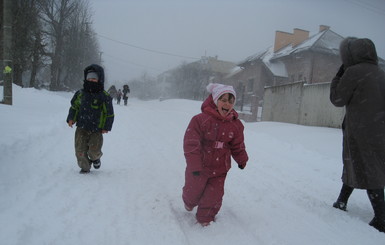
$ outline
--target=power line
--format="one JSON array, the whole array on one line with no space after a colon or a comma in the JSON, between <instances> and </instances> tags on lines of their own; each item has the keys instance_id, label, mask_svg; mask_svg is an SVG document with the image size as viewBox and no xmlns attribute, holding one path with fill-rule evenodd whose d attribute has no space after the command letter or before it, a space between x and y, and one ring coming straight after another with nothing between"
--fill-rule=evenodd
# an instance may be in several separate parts
<instances>
[{"instance_id":1,"label":"power line","mask_svg":"<svg viewBox=\"0 0 385 245\"><path fill-rule=\"evenodd\" d=\"M119 60L125 63L139 67L140 67L153 70L159 72L163 71L162 70L157 68L146 66L148 65L143 65L136 63L120 58L114 56L107 53L103 53L105 57L106 56L112 58L116 60Z\"/></svg>"},{"instance_id":2,"label":"power line","mask_svg":"<svg viewBox=\"0 0 385 245\"><path fill-rule=\"evenodd\" d=\"M354 1L356 0L344 0L348 2L349 2L358 6L366 9L370 11L374 12L378 14L385 15L384 12L384 10L376 6L372 5L371 5L368 3L364 3L358 0Z\"/></svg>"},{"instance_id":3,"label":"power line","mask_svg":"<svg viewBox=\"0 0 385 245\"><path fill-rule=\"evenodd\" d=\"M200 58L185 56L177 54L175 54L167 52L159 51L151 49L145 48L135 45L121 41L113 39L103 35L97 34L99 36L103 38L120 44L131 47L146 51L159 54L165 55L182 58L188 59L199 60Z\"/></svg>"}]
</instances>

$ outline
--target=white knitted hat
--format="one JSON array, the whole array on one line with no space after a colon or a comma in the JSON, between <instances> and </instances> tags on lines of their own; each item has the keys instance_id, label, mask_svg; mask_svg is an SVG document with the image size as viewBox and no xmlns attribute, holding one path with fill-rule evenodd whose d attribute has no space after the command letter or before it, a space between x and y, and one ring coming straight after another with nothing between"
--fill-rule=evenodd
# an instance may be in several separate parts
<instances>
[{"instance_id":1,"label":"white knitted hat","mask_svg":"<svg viewBox=\"0 0 385 245\"><path fill-rule=\"evenodd\" d=\"M236 93L232 86L215 83L209 83L207 86L207 91L211 93L215 104L217 105L217 102L220 97L224 94L228 93L233 94L236 99Z\"/></svg>"}]
</instances>

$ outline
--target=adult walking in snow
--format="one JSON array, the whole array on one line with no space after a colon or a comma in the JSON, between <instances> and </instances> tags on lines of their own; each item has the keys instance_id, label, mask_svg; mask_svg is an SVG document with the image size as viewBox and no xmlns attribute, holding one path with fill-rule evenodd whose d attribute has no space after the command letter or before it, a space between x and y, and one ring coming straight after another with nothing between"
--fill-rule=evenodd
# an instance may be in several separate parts
<instances>
[{"instance_id":1,"label":"adult walking in snow","mask_svg":"<svg viewBox=\"0 0 385 245\"><path fill-rule=\"evenodd\" d=\"M231 156L237 162L240 169L244 169L248 160L248 156L245 148L243 131L244 127L233 107L235 103L236 94L232 86L211 83L207 86L207 90L211 93L203 103L201 107L202 112L191 119L184 136L184 153L187 164L185 172L185 183L182 196L187 211L192 211L195 206L198 206L196 216L197 221L203 226L209 225L215 218L221 207L224 193L224 186L227 173L231 166Z\"/></svg>"},{"instance_id":2,"label":"adult walking in snow","mask_svg":"<svg viewBox=\"0 0 385 245\"><path fill-rule=\"evenodd\" d=\"M71 105L67 119L67 123L72 128L74 123L76 123L75 142L75 149L78 165L81 168L80 173L89 173L92 165L95 169L99 169L101 165L100 159L102 155L103 135L104 134L111 130L114 119L114 115L112 99L108 93L104 89L104 70L101 66L94 64L85 68L84 73L84 79L83 89L77 91L71 101Z\"/></svg>"},{"instance_id":3,"label":"adult walking in snow","mask_svg":"<svg viewBox=\"0 0 385 245\"><path fill-rule=\"evenodd\" d=\"M343 185L339 196L333 206L342 210L346 210L346 205L351 194L355 188L366 190L374 211L374 217L369 224L381 232L385 232L385 206L384 197L385 175L385 73L378 65L378 59L375 46L371 40L365 38L361 39L352 37L348 37L341 42L340 47L340 54L343 64L332 81L330 89L330 99L333 104L338 107L346 106L346 114L342 125L343 137L343 168L342 179Z\"/></svg>"},{"instance_id":4,"label":"adult walking in snow","mask_svg":"<svg viewBox=\"0 0 385 245\"><path fill-rule=\"evenodd\" d=\"M128 95L126 94L130 93L130 90L128 85L124 85L123 88L123 95L124 105L127 106Z\"/></svg>"},{"instance_id":5,"label":"adult walking in snow","mask_svg":"<svg viewBox=\"0 0 385 245\"><path fill-rule=\"evenodd\" d=\"M121 105L120 104L120 103L122 96L122 92L120 88L117 93L117 104Z\"/></svg>"}]
</instances>

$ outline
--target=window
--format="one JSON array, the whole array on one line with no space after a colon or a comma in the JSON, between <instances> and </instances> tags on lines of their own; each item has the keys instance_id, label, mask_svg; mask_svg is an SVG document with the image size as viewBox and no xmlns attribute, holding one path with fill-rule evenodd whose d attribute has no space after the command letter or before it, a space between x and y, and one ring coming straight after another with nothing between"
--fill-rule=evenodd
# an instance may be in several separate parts
<instances>
[{"instance_id":1,"label":"window","mask_svg":"<svg viewBox=\"0 0 385 245\"><path fill-rule=\"evenodd\" d=\"M254 89L254 83L255 79L248 79L247 90L248 92L252 92Z\"/></svg>"}]
</instances>

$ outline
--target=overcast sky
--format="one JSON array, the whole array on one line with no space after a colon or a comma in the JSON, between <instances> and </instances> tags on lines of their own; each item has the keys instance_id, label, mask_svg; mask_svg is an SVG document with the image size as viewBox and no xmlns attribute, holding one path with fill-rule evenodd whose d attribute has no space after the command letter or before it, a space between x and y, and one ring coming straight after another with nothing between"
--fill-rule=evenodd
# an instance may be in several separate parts
<instances>
[{"instance_id":1,"label":"overcast sky","mask_svg":"<svg viewBox=\"0 0 385 245\"><path fill-rule=\"evenodd\" d=\"M310 31L310 35L316 34L319 30L319 25L328 25L335 32L344 37L351 36L371 38L376 45L379 57L385 58L385 0L229 0L89 0L93 13L93 26L98 35L99 42L101 47L103 64L110 85L117 81L126 81L130 79L139 77L145 72L150 75L155 76L167 70L178 66L184 62L192 62L204 56L217 56L222 60L238 62L253 54L266 49L273 45L276 30L290 32L297 28Z\"/></svg>"}]
</instances>

